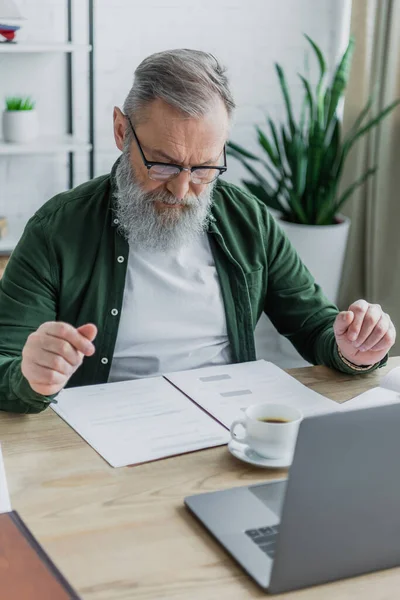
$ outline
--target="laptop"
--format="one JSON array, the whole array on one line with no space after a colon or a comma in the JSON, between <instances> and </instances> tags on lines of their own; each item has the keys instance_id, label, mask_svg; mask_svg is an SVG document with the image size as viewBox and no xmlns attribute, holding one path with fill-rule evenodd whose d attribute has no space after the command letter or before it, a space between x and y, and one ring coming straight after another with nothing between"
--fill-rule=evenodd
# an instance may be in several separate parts
<instances>
[{"instance_id":1,"label":"laptop","mask_svg":"<svg viewBox=\"0 0 400 600\"><path fill-rule=\"evenodd\" d=\"M259 585L270 593L279 593L400 565L400 404L395 404L307 418L301 423L294 458L288 479L269 481L264 484L196 495L185 499L186 506Z\"/></svg>"}]
</instances>

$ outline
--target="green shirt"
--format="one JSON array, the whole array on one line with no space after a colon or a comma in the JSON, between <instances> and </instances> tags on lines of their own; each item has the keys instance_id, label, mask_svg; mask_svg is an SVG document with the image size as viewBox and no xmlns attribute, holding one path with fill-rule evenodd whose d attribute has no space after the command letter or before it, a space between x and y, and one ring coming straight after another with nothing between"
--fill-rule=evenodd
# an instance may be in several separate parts
<instances>
[{"instance_id":1,"label":"green shirt","mask_svg":"<svg viewBox=\"0 0 400 600\"><path fill-rule=\"evenodd\" d=\"M12 254L0 284L0 410L26 413L42 411L52 398L42 396L33 391L21 371L22 350L28 336L44 322L57 320L67 322L76 327L91 322L97 325L96 353L87 358L67 383L67 387L107 382L114 351L123 299L129 245L119 232L114 203L115 165L112 173L92 180L70 191L59 194L42 206L29 221L20 241ZM214 199L208 233L223 296L232 361L239 362L256 360L253 329L264 310L279 332L287 337L309 363L326 365L348 373L355 373L339 358L332 325L339 310L326 299L283 232L263 204L236 186L219 180L214 190Z\"/></svg>"}]
</instances>

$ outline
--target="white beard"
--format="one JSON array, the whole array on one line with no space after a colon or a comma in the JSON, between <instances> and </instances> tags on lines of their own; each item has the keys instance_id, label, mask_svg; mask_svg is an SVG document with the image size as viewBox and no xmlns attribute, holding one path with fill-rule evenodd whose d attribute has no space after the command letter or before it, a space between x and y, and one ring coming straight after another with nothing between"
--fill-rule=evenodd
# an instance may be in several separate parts
<instances>
[{"instance_id":1,"label":"white beard","mask_svg":"<svg viewBox=\"0 0 400 600\"><path fill-rule=\"evenodd\" d=\"M116 200L116 215L119 221L119 230L131 246L138 249L154 251L168 251L177 249L188 244L201 233L207 230L215 182L210 183L199 196L191 195L178 203L184 207L170 208L158 212L154 202L159 201L174 205L178 201L171 193L164 189L149 192L145 192L136 181L134 172L130 159L129 151L125 149L116 170L116 178L117 190L115 194Z\"/></svg>"}]
</instances>

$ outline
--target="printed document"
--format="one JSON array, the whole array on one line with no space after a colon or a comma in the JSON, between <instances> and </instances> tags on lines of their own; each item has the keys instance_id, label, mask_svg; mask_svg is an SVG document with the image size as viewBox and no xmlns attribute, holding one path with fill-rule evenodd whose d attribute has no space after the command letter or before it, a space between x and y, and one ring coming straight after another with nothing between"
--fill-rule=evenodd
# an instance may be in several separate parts
<instances>
[{"instance_id":1,"label":"printed document","mask_svg":"<svg viewBox=\"0 0 400 600\"><path fill-rule=\"evenodd\" d=\"M81 435L111 466L117 467L140 463L227 443L230 436L226 429L197 407L163 378L159 377L139 380L73 388L62 391L58 397L58 404L52 405L53 410Z\"/></svg>"}]
</instances>

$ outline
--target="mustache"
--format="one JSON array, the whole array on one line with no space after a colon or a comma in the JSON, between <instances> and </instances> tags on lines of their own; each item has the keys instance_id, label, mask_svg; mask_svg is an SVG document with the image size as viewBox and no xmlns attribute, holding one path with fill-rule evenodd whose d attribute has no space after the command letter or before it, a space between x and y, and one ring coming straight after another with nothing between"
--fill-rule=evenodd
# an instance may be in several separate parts
<instances>
[{"instance_id":1,"label":"mustache","mask_svg":"<svg viewBox=\"0 0 400 600\"><path fill-rule=\"evenodd\" d=\"M143 193L143 200L151 202L162 202L169 205L195 206L199 200L197 196L192 195L188 196L182 200L177 199L174 195L165 190L156 191L149 192Z\"/></svg>"}]
</instances>

